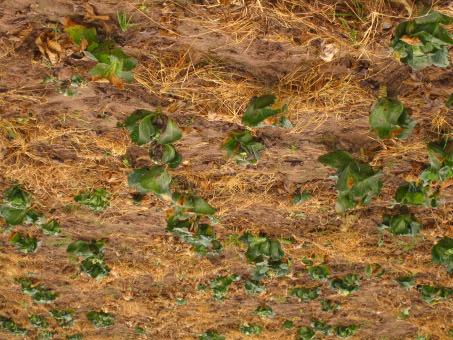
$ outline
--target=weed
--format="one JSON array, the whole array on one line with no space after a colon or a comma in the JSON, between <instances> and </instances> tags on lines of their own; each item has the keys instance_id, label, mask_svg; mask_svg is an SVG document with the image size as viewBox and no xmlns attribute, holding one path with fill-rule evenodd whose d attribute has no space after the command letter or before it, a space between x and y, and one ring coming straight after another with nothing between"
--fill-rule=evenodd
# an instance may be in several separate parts
<instances>
[{"instance_id":1,"label":"weed","mask_svg":"<svg viewBox=\"0 0 453 340\"><path fill-rule=\"evenodd\" d=\"M227 293L229 286L234 282L239 280L241 278L237 275L233 274L232 275L224 276L218 276L210 282L210 288L212 289L213 293L213 298L216 300L223 300L225 297Z\"/></svg>"},{"instance_id":2,"label":"weed","mask_svg":"<svg viewBox=\"0 0 453 340\"><path fill-rule=\"evenodd\" d=\"M290 290L290 295L297 297L300 301L307 302L308 302L315 299L319 296L321 291L320 287L307 288L305 287L298 287Z\"/></svg>"},{"instance_id":3,"label":"weed","mask_svg":"<svg viewBox=\"0 0 453 340\"><path fill-rule=\"evenodd\" d=\"M348 274L342 278L336 278L332 280L331 279L330 286L331 288L336 290L342 295L348 295L358 290L360 285L359 283L360 281L358 275L354 274Z\"/></svg>"},{"instance_id":4,"label":"weed","mask_svg":"<svg viewBox=\"0 0 453 340\"><path fill-rule=\"evenodd\" d=\"M23 292L31 297L35 302L44 304L48 303L52 303L56 298L57 294L50 289L38 284L34 284L31 279L27 278L16 278L16 282L20 284Z\"/></svg>"},{"instance_id":5,"label":"weed","mask_svg":"<svg viewBox=\"0 0 453 340\"><path fill-rule=\"evenodd\" d=\"M92 322L93 325L97 328L105 328L113 325L115 321L115 319L113 315L112 314L101 311L88 311L86 315L87 319Z\"/></svg>"},{"instance_id":6,"label":"weed","mask_svg":"<svg viewBox=\"0 0 453 340\"><path fill-rule=\"evenodd\" d=\"M247 126L252 127L261 127L263 121L269 118L285 113L287 110L287 105L283 105L282 107L273 109L273 106L276 101L276 97L273 95L264 95L259 97L255 97L250 101L242 118L242 123ZM284 127L293 127L289 121L285 116L281 115L281 116L272 122L276 125Z\"/></svg>"},{"instance_id":7,"label":"weed","mask_svg":"<svg viewBox=\"0 0 453 340\"><path fill-rule=\"evenodd\" d=\"M232 132L222 147L227 151L227 155L238 164L241 165L256 164L259 159L260 159L261 153L265 148L264 144L257 138L252 135L248 130Z\"/></svg>"},{"instance_id":8,"label":"weed","mask_svg":"<svg viewBox=\"0 0 453 340\"><path fill-rule=\"evenodd\" d=\"M245 324L240 326L240 331L244 334L250 336L255 335L259 335L262 333L263 327L259 325L253 325Z\"/></svg>"},{"instance_id":9,"label":"weed","mask_svg":"<svg viewBox=\"0 0 453 340\"><path fill-rule=\"evenodd\" d=\"M24 337L27 333L27 329L21 327L17 324L10 318L5 317L0 315L0 329L16 335L24 335Z\"/></svg>"},{"instance_id":10,"label":"weed","mask_svg":"<svg viewBox=\"0 0 453 340\"><path fill-rule=\"evenodd\" d=\"M445 266L449 273L453 273L453 239L448 237L444 237L437 242L432 249L432 259L433 263L439 264Z\"/></svg>"},{"instance_id":11,"label":"weed","mask_svg":"<svg viewBox=\"0 0 453 340\"><path fill-rule=\"evenodd\" d=\"M453 295L453 288L449 288L440 286L422 285L419 285L418 284L417 289L420 294L422 299L426 302L430 304L436 302L438 302L447 298L452 295Z\"/></svg>"},{"instance_id":12,"label":"weed","mask_svg":"<svg viewBox=\"0 0 453 340\"><path fill-rule=\"evenodd\" d=\"M29 316L29 321L32 325L33 326L37 328L47 328L49 325L48 321L41 315L34 314Z\"/></svg>"},{"instance_id":13,"label":"weed","mask_svg":"<svg viewBox=\"0 0 453 340\"><path fill-rule=\"evenodd\" d=\"M340 325L335 327L335 333L338 337L342 338L346 338L354 335L358 329L358 326L351 324L353 325L346 325L348 326Z\"/></svg>"},{"instance_id":14,"label":"weed","mask_svg":"<svg viewBox=\"0 0 453 340\"><path fill-rule=\"evenodd\" d=\"M14 245L15 245L17 249L24 253L32 253L36 252L37 248L38 248L39 244L38 240L34 237L24 234L18 232L14 232L10 238L10 242Z\"/></svg>"},{"instance_id":15,"label":"weed","mask_svg":"<svg viewBox=\"0 0 453 340\"><path fill-rule=\"evenodd\" d=\"M255 312L253 313L262 318L271 318L275 316L274 312L273 312L272 308L266 305L260 305L255 310Z\"/></svg>"},{"instance_id":16,"label":"weed","mask_svg":"<svg viewBox=\"0 0 453 340\"><path fill-rule=\"evenodd\" d=\"M93 189L86 191L82 192L74 197L74 200L79 203L86 206L95 212L99 212L105 210L110 204L110 195L105 189L101 188L102 189Z\"/></svg>"},{"instance_id":17,"label":"weed","mask_svg":"<svg viewBox=\"0 0 453 340\"><path fill-rule=\"evenodd\" d=\"M49 311L57 323L60 327L70 327L73 325L74 321L74 313L73 311L68 309L64 310L56 309Z\"/></svg>"},{"instance_id":18,"label":"weed","mask_svg":"<svg viewBox=\"0 0 453 340\"><path fill-rule=\"evenodd\" d=\"M297 331L296 336L296 340L310 340L315 338L315 332L312 328L304 326L305 327L300 327Z\"/></svg>"},{"instance_id":19,"label":"weed","mask_svg":"<svg viewBox=\"0 0 453 340\"><path fill-rule=\"evenodd\" d=\"M133 24L131 24L132 16L132 15L128 17L127 14L122 11L118 11L117 14L117 18L118 24L122 32L126 32Z\"/></svg>"},{"instance_id":20,"label":"weed","mask_svg":"<svg viewBox=\"0 0 453 340\"><path fill-rule=\"evenodd\" d=\"M218 331L214 330L209 330L204 333L200 335L198 339L201 340L225 340L225 337L221 335L220 334Z\"/></svg>"},{"instance_id":21,"label":"weed","mask_svg":"<svg viewBox=\"0 0 453 340\"><path fill-rule=\"evenodd\" d=\"M392 233L396 235L409 235L414 236L418 234L420 230L421 226L420 222L418 222L412 214L399 214L395 215L384 215L382 224L379 226L383 229L386 229Z\"/></svg>"}]
</instances>

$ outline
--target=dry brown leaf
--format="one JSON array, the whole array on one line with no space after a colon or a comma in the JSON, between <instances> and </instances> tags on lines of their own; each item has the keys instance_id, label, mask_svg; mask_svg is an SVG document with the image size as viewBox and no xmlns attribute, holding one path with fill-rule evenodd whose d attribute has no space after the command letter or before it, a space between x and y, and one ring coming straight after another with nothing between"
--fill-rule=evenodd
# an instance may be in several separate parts
<instances>
[{"instance_id":1,"label":"dry brown leaf","mask_svg":"<svg viewBox=\"0 0 453 340\"><path fill-rule=\"evenodd\" d=\"M44 31L35 39L35 43L42 55L50 61L52 65L56 64L61 60L61 56L63 49L60 43L58 42L54 32L48 31Z\"/></svg>"},{"instance_id":2,"label":"dry brown leaf","mask_svg":"<svg viewBox=\"0 0 453 340\"><path fill-rule=\"evenodd\" d=\"M412 37L405 35L400 38L400 40L410 45L415 46L420 45L422 44L421 40L417 37Z\"/></svg>"},{"instance_id":3,"label":"dry brown leaf","mask_svg":"<svg viewBox=\"0 0 453 340\"><path fill-rule=\"evenodd\" d=\"M106 15L99 15L97 14L94 6L90 4L86 4L84 5L85 13L84 18L88 20L89 21L96 21L94 20L106 21L110 20L110 17Z\"/></svg>"}]
</instances>

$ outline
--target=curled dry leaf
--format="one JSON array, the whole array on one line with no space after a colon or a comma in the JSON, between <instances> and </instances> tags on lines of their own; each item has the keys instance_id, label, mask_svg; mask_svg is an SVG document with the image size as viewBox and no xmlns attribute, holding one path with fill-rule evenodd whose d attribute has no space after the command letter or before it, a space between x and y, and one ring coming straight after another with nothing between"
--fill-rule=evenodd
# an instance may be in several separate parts
<instances>
[{"instance_id":1,"label":"curled dry leaf","mask_svg":"<svg viewBox=\"0 0 453 340\"><path fill-rule=\"evenodd\" d=\"M106 15L99 15L93 5L87 3L84 6L85 13L84 16L88 21L93 21L97 20L106 21L110 20L110 17Z\"/></svg>"},{"instance_id":2,"label":"curled dry leaf","mask_svg":"<svg viewBox=\"0 0 453 340\"><path fill-rule=\"evenodd\" d=\"M35 42L38 48L42 55L50 61L53 65L57 64L60 60L63 49L60 43L58 42L54 32L48 31L44 31L36 38Z\"/></svg>"},{"instance_id":3,"label":"curled dry leaf","mask_svg":"<svg viewBox=\"0 0 453 340\"><path fill-rule=\"evenodd\" d=\"M334 57L338 54L339 50L335 43L330 43L328 44L323 44L322 46L322 50L320 56L320 57L323 61L328 62L332 61Z\"/></svg>"},{"instance_id":4,"label":"curled dry leaf","mask_svg":"<svg viewBox=\"0 0 453 340\"><path fill-rule=\"evenodd\" d=\"M415 46L422 45L422 41L417 37L412 37L407 35L400 37L400 40L410 45Z\"/></svg>"}]
</instances>

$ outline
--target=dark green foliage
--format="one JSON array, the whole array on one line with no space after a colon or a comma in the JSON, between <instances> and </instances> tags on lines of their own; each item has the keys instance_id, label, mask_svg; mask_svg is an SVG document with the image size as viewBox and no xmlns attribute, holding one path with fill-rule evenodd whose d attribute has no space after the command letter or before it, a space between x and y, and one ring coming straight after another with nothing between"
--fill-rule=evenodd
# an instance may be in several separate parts
<instances>
[{"instance_id":1,"label":"dark green foliage","mask_svg":"<svg viewBox=\"0 0 453 340\"><path fill-rule=\"evenodd\" d=\"M417 123L410 118L408 109L405 108L401 102L396 99L386 98L380 98L373 105L369 119L369 121L371 128L381 139L392 138L404 139L408 137Z\"/></svg>"},{"instance_id":2,"label":"dark green foliage","mask_svg":"<svg viewBox=\"0 0 453 340\"><path fill-rule=\"evenodd\" d=\"M228 157L232 158L236 163L241 165L256 164L260 157L262 152L265 148L264 144L259 139L255 137L247 130L232 132L226 142L221 146L226 150Z\"/></svg>"},{"instance_id":3,"label":"dark green foliage","mask_svg":"<svg viewBox=\"0 0 453 340\"><path fill-rule=\"evenodd\" d=\"M434 263L442 265L446 267L449 273L453 273L453 238L444 237L435 244L432 249L432 260Z\"/></svg>"},{"instance_id":4,"label":"dark green foliage","mask_svg":"<svg viewBox=\"0 0 453 340\"><path fill-rule=\"evenodd\" d=\"M169 186L171 182L171 177L169 173L163 167L159 166L154 166L150 168L145 168L135 169L128 177L128 184L132 187L137 190L141 193L146 193L151 192L158 195L170 195Z\"/></svg>"},{"instance_id":5,"label":"dark green foliage","mask_svg":"<svg viewBox=\"0 0 453 340\"><path fill-rule=\"evenodd\" d=\"M262 333L263 327L259 325L253 325L245 324L240 326L240 331L244 334L249 336L254 335L259 335Z\"/></svg>"},{"instance_id":6,"label":"dark green foliage","mask_svg":"<svg viewBox=\"0 0 453 340\"><path fill-rule=\"evenodd\" d=\"M421 179L424 183L426 185L433 183L438 183L453 178L453 139L447 139L436 142L432 142L428 144L428 154L430 165L426 170L424 170L420 176Z\"/></svg>"},{"instance_id":7,"label":"dark green foliage","mask_svg":"<svg viewBox=\"0 0 453 340\"><path fill-rule=\"evenodd\" d=\"M438 302L442 300L446 299L452 295L453 295L453 288L444 287L440 286L422 285L418 285L417 288L420 294L422 299L426 302L430 304L434 302Z\"/></svg>"},{"instance_id":8,"label":"dark green foliage","mask_svg":"<svg viewBox=\"0 0 453 340\"><path fill-rule=\"evenodd\" d=\"M331 279L330 286L331 288L337 290L340 294L344 295L348 295L353 292L358 290L359 288L359 283L360 283L358 275L354 274L348 274L342 278L336 278L332 280Z\"/></svg>"},{"instance_id":9,"label":"dark green foliage","mask_svg":"<svg viewBox=\"0 0 453 340\"><path fill-rule=\"evenodd\" d=\"M10 318L0 315L0 329L11 333L17 335L24 335L28 334L26 329L21 327L17 324Z\"/></svg>"},{"instance_id":10,"label":"dark green foliage","mask_svg":"<svg viewBox=\"0 0 453 340\"><path fill-rule=\"evenodd\" d=\"M306 288L308 287L298 287L290 290L290 295L297 297L299 300L304 302L308 302L315 299L319 296L321 291L320 287Z\"/></svg>"},{"instance_id":11,"label":"dark green foliage","mask_svg":"<svg viewBox=\"0 0 453 340\"><path fill-rule=\"evenodd\" d=\"M282 325L282 327L285 329L289 329L287 330L294 328L294 322L290 320L285 320Z\"/></svg>"},{"instance_id":12,"label":"dark green foliage","mask_svg":"<svg viewBox=\"0 0 453 340\"><path fill-rule=\"evenodd\" d=\"M384 215L382 225L381 223L381 228L386 229L392 233L396 235L410 235L414 236L418 234L420 230L421 225L415 218L412 214L399 214L397 215Z\"/></svg>"},{"instance_id":13,"label":"dark green foliage","mask_svg":"<svg viewBox=\"0 0 453 340\"><path fill-rule=\"evenodd\" d=\"M435 194L431 194L427 189L427 188L420 184L406 182L400 186L397 190L395 194L395 201L401 204L416 205L423 205L427 207L437 207L437 199Z\"/></svg>"},{"instance_id":14,"label":"dark green foliage","mask_svg":"<svg viewBox=\"0 0 453 340\"><path fill-rule=\"evenodd\" d=\"M448 48L453 44L453 38L451 34L441 26L453 23L453 19L437 12L432 12L422 17L400 23L395 30L391 44L392 48L402 62L409 65L415 70L419 70L432 65L440 67L448 67L450 63Z\"/></svg>"},{"instance_id":15,"label":"dark green foliage","mask_svg":"<svg viewBox=\"0 0 453 340\"><path fill-rule=\"evenodd\" d=\"M216 300L222 300L226 296L229 286L234 282L239 280L241 278L237 275L233 274L232 275L224 276L218 276L214 279L210 281L210 288L212 289L213 293L213 298Z\"/></svg>"},{"instance_id":16,"label":"dark green foliage","mask_svg":"<svg viewBox=\"0 0 453 340\"><path fill-rule=\"evenodd\" d=\"M315 338L315 333L313 329L309 327L300 327L297 332L296 336L296 340L310 340Z\"/></svg>"},{"instance_id":17,"label":"dark green foliage","mask_svg":"<svg viewBox=\"0 0 453 340\"><path fill-rule=\"evenodd\" d=\"M214 330L209 330L199 336L199 340L225 340L225 337L221 335L220 334L218 331Z\"/></svg>"},{"instance_id":18,"label":"dark green foliage","mask_svg":"<svg viewBox=\"0 0 453 340\"><path fill-rule=\"evenodd\" d=\"M0 207L0 216L4 218L6 223L9 225L16 225L22 223L26 217L29 208L31 204L31 200L30 195L19 186L15 185L5 191L3 195L3 201Z\"/></svg>"},{"instance_id":19,"label":"dark green foliage","mask_svg":"<svg viewBox=\"0 0 453 340\"><path fill-rule=\"evenodd\" d=\"M105 264L103 251L104 249L104 242L101 240L93 240L89 242L80 240L78 240L68 245L67 252L83 258L83 260L80 265L81 271L89 275L93 278L101 278L107 276L110 271L109 267Z\"/></svg>"},{"instance_id":20,"label":"dark green foliage","mask_svg":"<svg viewBox=\"0 0 453 340\"><path fill-rule=\"evenodd\" d=\"M322 320L315 319L311 321L311 326L316 332L320 332L324 335L328 336L333 334L333 327L322 321Z\"/></svg>"},{"instance_id":21,"label":"dark green foliage","mask_svg":"<svg viewBox=\"0 0 453 340\"><path fill-rule=\"evenodd\" d=\"M355 334L358 329L358 326L354 325L348 325L346 326L340 325L335 327L335 333L338 337L342 338L346 338L351 336Z\"/></svg>"},{"instance_id":22,"label":"dark green foliage","mask_svg":"<svg viewBox=\"0 0 453 340\"><path fill-rule=\"evenodd\" d=\"M406 289L410 289L414 287L415 285L415 278L412 276L402 276L397 278L396 279L396 280L400 286L406 288Z\"/></svg>"},{"instance_id":23,"label":"dark green foliage","mask_svg":"<svg viewBox=\"0 0 453 340\"><path fill-rule=\"evenodd\" d=\"M287 111L287 105L275 109L271 107L276 101L276 97L273 95L262 95L264 96L256 97L252 98L242 118L242 123L247 126L254 127L260 126L260 122L261 123L268 118L278 115ZM278 120L275 123L284 127L290 126L290 124L286 117L283 117Z\"/></svg>"},{"instance_id":24,"label":"dark green foliage","mask_svg":"<svg viewBox=\"0 0 453 340\"><path fill-rule=\"evenodd\" d=\"M244 287L245 289L248 294L259 294L265 291L265 287L258 281L252 280L247 280L246 282L245 280Z\"/></svg>"},{"instance_id":25,"label":"dark green foliage","mask_svg":"<svg viewBox=\"0 0 453 340\"><path fill-rule=\"evenodd\" d=\"M24 253L33 253L37 250L38 246L38 240L34 237L17 232L12 234L10 241L13 245L15 245L17 249Z\"/></svg>"},{"instance_id":26,"label":"dark green foliage","mask_svg":"<svg viewBox=\"0 0 453 340\"><path fill-rule=\"evenodd\" d=\"M95 327L100 328L105 328L113 325L115 321L115 317L112 314L101 311L88 311L86 315L87 319L92 322Z\"/></svg>"},{"instance_id":27,"label":"dark green foliage","mask_svg":"<svg viewBox=\"0 0 453 340\"><path fill-rule=\"evenodd\" d=\"M258 316L262 318L271 318L275 315L271 307L270 307L266 305L261 305L256 308L254 313Z\"/></svg>"},{"instance_id":28,"label":"dark green foliage","mask_svg":"<svg viewBox=\"0 0 453 340\"><path fill-rule=\"evenodd\" d=\"M328 266L323 264L315 266L309 266L307 269L308 275L314 280L326 280L330 274L330 270Z\"/></svg>"},{"instance_id":29,"label":"dark green foliage","mask_svg":"<svg viewBox=\"0 0 453 340\"><path fill-rule=\"evenodd\" d=\"M50 312L53 317L57 323L60 327L70 327L73 325L74 321L74 312L68 309L64 310L54 309L50 311Z\"/></svg>"},{"instance_id":30,"label":"dark green foliage","mask_svg":"<svg viewBox=\"0 0 453 340\"><path fill-rule=\"evenodd\" d=\"M110 202L110 195L105 189L101 188L102 189L93 189L83 192L82 192L74 197L75 201L81 204L86 206L92 210L97 212L105 210L109 206Z\"/></svg>"},{"instance_id":31,"label":"dark green foliage","mask_svg":"<svg viewBox=\"0 0 453 340\"><path fill-rule=\"evenodd\" d=\"M45 318L41 315L39 315L33 314L35 315L30 315L29 318L30 323L35 327L40 328L47 328L49 324Z\"/></svg>"},{"instance_id":32,"label":"dark green foliage","mask_svg":"<svg viewBox=\"0 0 453 340\"><path fill-rule=\"evenodd\" d=\"M57 235L59 234L61 230L60 225L57 221L53 220L51 220L46 223L42 224L41 227L44 233L44 234L51 235Z\"/></svg>"},{"instance_id":33,"label":"dark green foliage","mask_svg":"<svg viewBox=\"0 0 453 340\"><path fill-rule=\"evenodd\" d=\"M31 297L35 302L40 303L49 303L53 302L56 298L57 294L51 290L39 284L34 284L31 279L27 278L19 278L15 281L20 284L23 292Z\"/></svg>"},{"instance_id":34,"label":"dark green foliage","mask_svg":"<svg viewBox=\"0 0 453 340\"><path fill-rule=\"evenodd\" d=\"M369 204L372 198L380 193L382 185L381 177L383 173L374 171L371 166L357 160L354 160L350 154L344 151L334 151L319 157L319 161L323 164L337 169L336 177L337 179L336 188L339 194L336 205L337 212L344 212L348 209L352 209L358 204Z\"/></svg>"}]
</instances>

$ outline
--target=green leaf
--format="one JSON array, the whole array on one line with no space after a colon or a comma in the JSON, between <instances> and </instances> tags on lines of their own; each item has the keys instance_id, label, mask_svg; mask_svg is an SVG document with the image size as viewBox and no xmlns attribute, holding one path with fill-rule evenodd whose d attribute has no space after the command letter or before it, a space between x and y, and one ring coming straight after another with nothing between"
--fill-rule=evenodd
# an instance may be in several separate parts
<instances>
[{"instance_id":1,"label":"green leaf","mask_svg":"<svg viewBox=\"0 0 453 340\"><path fill-rule=\"evenodd\" d=\"M346 338L354 335L358 329L358 326L354 325L348 325L346 326L340 325L335 327L335 333L338 337L342 338Z\"/></svg>"},{"instance_id":2,"label":"green leaf","mask_svg":"<svg viewBox=\"0 0 453 340\"><path fill-rule=\"evenodd\" d=\"M220 334L218 331L214 330L209 330L204 333L200 335L198 339L201 340L225 340L225 337L221 335Z\"/></svg>"},{"instance_id":3,"label":"green leaf","mask_svg":"<svg viewBox=\"0 0 453 340\"><path fill-rule=\"evenodd\" d=\"M84 27L86 26L76 24L71 26L65 27L64 31L66 32L72 41L78 45L81 45L84 40L85 40L87 44L88 50L95 48L98 44L97 33L94 27L90 28Z\"/></svg>"},{"instance_id":4,"label":"green leaf","mask_svg":"<svg viewBox=\"0 0 453 340\"><path fill-rule=\"evenodd\" d=\"M78 333L74 334L66 336L66 340L81 340L83 339L83 335L81 333Z\"/></svg>"},{"instance_id":5,"label":"green leaf","mask_svg":"<svg viewBox=\"0 0 453 340\"><path fill-rule=\"evenodd\" d=\"M274 95L266 95L258 97L254 97L250 102L242 118L242 123L247 126L254 127L258 126L261 122L270 117L286 111L286 105L280 108L274 109L273 110L272 106L275 102L276 98Z\"/></svg>"},{"instance_id":6,"label":"green leaf","mask_svg":"<svg viewBox=\"0 0 453 340\"><path fill-rule=\"evenodd\" d=\"M50 325L49 324L45 318L41 315L33 314L29 316L29 321L32 325L33 326L39 328L46 328Z\"/></svg>"},{"instance_id":7,"label":"green leaf","mask_svg":"<svg viewBox=\"0 0 453 340\"><path fill-rule=\"evenodd\" d=\"M4 218L6 223L9 225L17 225L23 223L27 215L27 211L26 209L10 207L4 204L0 206L0 216Z\"/></svg>"},{"instance_id":8,"label":"green leaf","mask_svg":"<svg viewBox=\"0 0 453 340\"><path fill-rule=\"evenodd\" d=\"M53 317L57 323L60 327L70 327L73 325L74 321L74 312L68 309L64 310L54 309L50 311L50 312Z\"/></svg>"},{"instance_id":9,"label":"green leaf","mask_svg":"<svg viewBox=\"0 0 453 340\"><path fill-rule=\"evenodd\" d=\"M309 327L305 327L305 326L299 328L296 335L296 340L310 340L315 338L315 333L313 329Z\"/></svg>"},{"instance_id":10,"label":"green leaf","mask_svg":"<svg viewBox=\"0 0 453 340\"><path fill-rule=\"evenodd\" d=\"M247 293L248 294L252 295L259 294L265 291L265 287L258 281L251 280L247 280L244 284L244 287Z\"/></svg>"},{"instance_id":11,"label":"green leaf","mask_svg":"<svg viewBox=\"0 0 453 340\"><path fill-rule=\"evenodd\" d=\"M387 229L392 233L396 235L410 235L414 236L418 234L420 230L421 225L415 218L412 214L400 214L396 215L383 215L383 222L380 228Z\"/></svg>"},{"instance_id":12,"label":"green leaf","mask_svg":"<svg viewBox=\"0 0 453 340\"><path fill-rule=\"evenodd\" d=\"M90 71L90 73L95 80L104 79L108 80L114 85L120 88L124 87L123 86L123 81L129 82L133 82L133 75L131 71L127 71L125 68L123 59L120 59L113 55L109 55L107 60L105 62L101 62L94 66Z\"/></svg>"},{"instance_id":13,"label":"green leaf","mask_svg":"<svg viewBox=\"0 0 453 340\"><path fill-rule=\"evenodd\" d=\"M61 230L60 225L56 220L51 220L41 225L42 231L43 229L44 234L51 235L57 235L59 234Z\"/></svg>"},{"instance_id":14,"label":"green leaf","mask_svg":"<svg viewBox=\"0 0 453 340\"><path fill-rule=\"evenodd\" d=\"M285 320L282 325L283 328L288 330L294 328L294 322L290 320Z\"/></svg>"},{"instance_id":15,"label":"green leaf","mask_svg":"<svg viewBox=\"0 0 453 340\"><path fill-rule=\"evenodd\" d=\"M115 318L113 314L108 313L101 311L88 311L86 315L88 320L92 322L93 325L97 328L105 328L113 325L115 321Z\"/></svg>"},{"instance_id":16,"label":"green leaf","mask_svg":"<svg viewBox=\"0 0 453 340\"><path fill-rule=\"evenodd\" d=\"M218 276L210 282L210 288L212 289L213 293L213 298L216 300L223 300L225 297L227 293L229 286L234 282L239 280L241 278L237 275L233 274L232 275L224 276Z\"/></svg>"},{"instance_id":17,"label":"green leaf","mask_svg":"<svg viewBox=\"0 0 453 340\"><path fill-rule=\"evenodd\" d=\"M114 41L110 40L106 40L101 43L94 49L90 50L92 58L100 63L109 64L111 60L111 57L113 57L122 63L123 67L125 71L131 71L137 65L137 61L133 58L126 55L122 50L122 49L117 46Z\"/></svg>"},{"instance_id":18,"label":"green leaf","mask_svg":"<svg viewBox=\"0 0 453 340\"><path fill-rule=\"evenodd\" d=\"M291 289L290 294L291 295L296 297L300 299L300 301L307 302L308 302L315 299L319 296L321 291L319 287L308 288L304 287L299 287Z\"/></svg>"},{"instance_id":19,"label":"green leaf","mask_svg":"<svg viewBox=\"0 0 453 340\"><path fill-rule=\"evenodd\" d=\"M91 240L90 242L79 240L69 244L67 248L67 252L72 254L86 258L92 256L98 256L102 254L104 246L104 241L100 240Z\"/></svg>"},{"instance_id":20,"label":"green leaf","mask_svg":"<svg viewBox=\"0 0 453 340\"><path fill-rule=\"evenodd\" d=\"M293 197L292 202L293 205L297 205L301 203L305 202L313 198L313 195L309 192L305 190L302 192L298 193Z\"/></svg>"},{"instance_id":21,"label":"green leaf","mask_svg":"<svg viewBox=\"0 0 453 340\"><path fill-rule=\"evenodd\" d=\"M10 239L10 242L14 245L15 245L17 249L24 253L33 253L37 250L38 246L38 240L34 237L16 232L17 233L14 233Z\"/></svg>"},{"instance_id":22,"label":"green leaf","mask_svg":"<svg viewBox=\"0 0 453 340\"><path fill-rule=\"evenodd\" d=\"M254 313L258 316L262 318L271 318L275 315L271 307L270 307L266 305L261 305L256 308Z\"/></svg>"},{"instance_id":23,"label":"green leaf","mask_svg":"<svg viewBox=\"0 0 453 340\"><path fill-rule=\"evenodd\" d=\"M331 279L330 286L331 288L337 290L339 294L344 295L348 295L355 291L359 290L359 279L358 275L354 274L348 274L342 278L336 278L332 280Z\"/></svg>"},{"instance_id":24,"label":"green leaf","mask_svg":"<svg viewBox=\"0 0 453 340\"><path fill-rule=\"evenodd\" d=\"M255 335L259 335L262 333L263 327L259 325L253 325L245 324L240 326L240 331L244 334L250 336Z\"/></svg>"},{"instance_id":25,"label":"green leaf","mask_svg":"<svg viewBox=\"0 0 453 340\"><path fill-rule=\"evenodd\" d=\"M57 293L53 292L52 290L45 287L37 284L33 284L30 278L19 278L15 280L21 285L21 287L23 292L28 295L32 297L33 301L44 304L53 302L57 298Z\"/></svg>"},{"instance_id":26,"label":"green leaf","mask_svg":"<svg viewBox=\"0 0 453 340\"><path fill-rule=\"evenodd\" d=\"M325 299L327 300L321 300L321 307L322 311L326 311L324 312L331 311L335 311L339 309L340 307L341 306L337 303L333 301L329 300Z\"/></svg>"},{"instance_id":27,"label":"green leaf","mask_svg":"<svg viewBox=\"0 0 453 340\"><path fill-rule=\"evenodd\" d=\"M143 168L134 170L128 177L128 184L138 190L139 192L144 193L152 192L156 194L164 194L169 193L169 186L171 181L171 177L168 173L163 167L159 166L155 166L150 168Z\"/></svg>"},{"instance_id":28,"label":"green leaf","mask_svg":"<svg viewBox=\"0 0 453 340\"><path fill-rule=\"evenodd\" d=\"M311 326L315 331L320 332L324 335L328 336L333 334L333 327L322 321L322 320L315 319L311 321Z\"/></svg>"},{"instance_id":29,"label":"green leaf","mask_svg":"<svg viewBox=\"0 0 453 340\"><path fill-rule=\"evenodd\" d=\"M424 205L428 207L433 206L433 199L429 197L424 187L421 185L414 183L410 183L406 182L400 186L397 190L395 194L395 201L401 204L420 205Z\"/></svg>"},{"instance_id":30,"label":"green leaf","mask_svg":"<svg viewBox=\"0 0 453 340\"><path fill-rule=\"evenodd\" d=\"M31 203L31 199L29 194L25 191L18 185L14 185L5 191L3 195L3 202L0 206L0 216L3 217L8 225L15 225L23 223L26 217Z\"/></svg>"},{"instance_id":31,"label":"green leaf","mask_svg":"<svg viewBox=\"0 0 453 340\"><path fill-rule=\"evenodd\" d=\"M174 121L170 119L168 119L167 124L165 129L160 135L157 141L160 144L169 144L173 143L178 140L182 137L182 131Z\"/></svg>"},{"instance_id":32,"label":"green leaf","mask_svg":"<svg viewBox=\"0 0 453 340\"><path fill-rule=\"evenodd\" d=\"M256 164L259 159L260 159L261 153L265 148L264 144L262 144L261 140L255 137L247 130L232 132L229 137L226 141L221 147L226 150L228 157L232 158L237 164L241 165Z\"/></svg>"},{"instance_id":33,"label":"green leaf","mask_svg":"<svg viewBox=\"0 0 453 340\"><path fill-rule=\"evenodd\" d=\"M156 134L156 129L153 124L153 119L154 119L153 115L147 115L136 124L131 132L130 136L133 142L139 145L143 145L149 143L153 139Z\"/></svg>"},{"instance_id":34,"label":"green leaf","mask_svg":"<svg viewBox=\"0 0 453 340\"><path fill-rule=\"evenodd\" d=\"M110 204L110 195L105 189L102 188L98 189L93 189L86 191L82 192L74 197L74 200L79 203L86 206L92 210L98 212L105 210Z\"/></svg>"},{"instance_id":35,"label":"green leaf","mask_svg":"<svg viewBox=\"0 0 453 340\"><path fill-rule=\"evenodd\" d=\"M380 138L395 138L404 139L409 136L416 124L410 117L407 109L405 109L402 103L396 99L386 98L381 98L373 105L369 120L371 128Z\"/></svg>"},{"instance_id":36,"label":"green leaf","mask_svg":"<svg viewBox=\"0 0 453 340\"><path fill-rule=\"evenodd\" d=\"M406 289L410 289L414 287L415 285L415 278L412 276L403 276L396 278L396 280L400 286Z\"/></svg>"},{"instance_id":37,"label":"green leaf","mask_svg":"<svg viewBox=\"0 0 453 340\"><path fill-rule=\"evenodd\" d=\"M416 287L420 294L422 299L426 302L430 304L436 302L446 299L452 295L453 295L453 289L445 287L439 286L424 285L420 285Z\"/></svg>"},{"instance_id":38,"label":"green leaf","mask_svg":"<svg viewBox=\"0 0 453 340\"><path fill-rule=\"evenodd\" d=\"M0 315L0 329L11 333L17 335L27 335L27 331L26 329L21 327L17 324L10 318Z\"/></svg>"},{"instance_id":39,"label":"green leaf","mask_svg":"<svg viewBox=\"0 0 453 340\"><path fill-rule=\"evenodd\" d=\"M81 271L89 275L93 278L100 278L104 277L108 275L110 271L110 268L106 265L102 256L91 256L86 258L81 262L80 267Z\"/></svg>"},{"instance_id":40,"label":"green leaf","mask_svg":"<svg viewBox=\"0 0 453 340\"><path fill-rule=\"evenodd\" d=\"M309 276L314 280L326 280L330 274L330 270L328 266L326 265L319 265L317 266L312 266L308 267L307 271Z\"/></svg>"},{"instance_id":41,"label":"green leaf","mask_svg":"<svg viewBox=\"0 0 453 340\"><path fill-rule=\"evenodd\" d=\"M338 151L334 151L326 154L318 158L318 161L327 166L329 166L337 169L340 171L347 167L350 163L354 161L353 157L347 152L339 150Z\"/></svg>"},{"instance_id":42,"label":"green leaf","mask_svg":"<svg viewBox=\"0 0 453 340\"><path fill-rule=\"evenodd\" d=\"M448 108L452 108L453 106L453 94L452 92L446 102L447 103L445 103Z\"/></svg>"},{"instance_id":43,"label":"green leaf","mask_svg":"<svg viewBox=\"0 0 453 340\"><path fill-rule=\"evenodd\" d=\"M440 240L437 243L432 249L432 261L437 264L444 265L449 273L453 273L453 238L445 237Z\"/></svg>"}]
</instances>

